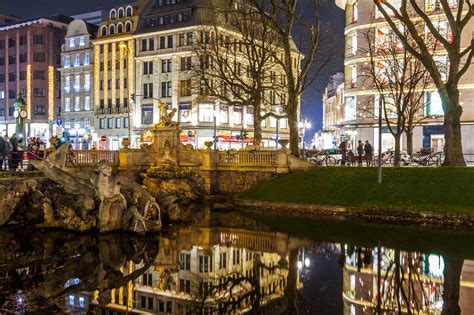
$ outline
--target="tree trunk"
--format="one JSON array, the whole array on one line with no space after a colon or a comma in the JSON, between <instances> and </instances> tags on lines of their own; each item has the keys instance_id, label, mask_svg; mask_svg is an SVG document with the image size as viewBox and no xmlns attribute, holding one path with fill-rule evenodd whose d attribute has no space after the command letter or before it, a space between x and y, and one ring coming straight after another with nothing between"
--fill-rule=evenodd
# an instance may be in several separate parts
<instances>
[{"instance_id":1,"label":"tree trunk","mask_svg":"<svg viewBox=\"0 0 474 315\"><path fill-rule=\"evenodd\" d=\"M461 130L461 123L462 107L459 103L459 91L457 87L448 88L448 87L443 91L439 91L442 99L446 104L445 108L446 108L444 120L445 129L445 145L444 149L445 155L444 166L466 166L463 154Z\"/></svg>"},{"instance_id":2,"label":"tree trunk","mask_svg":"<svg viewBox=\"0 0 474 315\"><path fill-rule=\"evenodd\" d=\"M261 120L262 122L261 115L261 111L260 104L256 105L256 102L254 105L254 109L253 116L254 132L253 145L257 146L261 146L262 138L262 133ZM241 114L244 115L244 113Z\"/></svg>"},{"instance_id":3,"label":"tree trunk","mask_svg":"<svg viewBox=\"0 0 474 315\"><path fill-rule=\"evenodd\" d=\"M443 291L443 304L442 315L458 315L462 313L458 304L459 303L460 285L460 279L464 260L458 259L445 258L445 267L443 273L444 278Z\"/></svg>"},{"instance_id":4,"label":"tree trunk","mask_svg":"<svg viewBox=\"0 0 474 315\"><path fill-rule=\"evenodd\" d=\"M410 126L406 132L407 144L407 153L411 156L413 152L413 131Z\"/></svg>"},{"instance_id":5,"label":"tree trunk","mask_svg":"<svg viewBox=\"0 0 474 315\"><path fill-rule=\"evenodd\" d=\"M400 149L401 137L402 133L398 133L398 131L394 136L395 141L394 156L394 166L399 167L400 165Z\"/></svg>"},{"instance_id":6,"label":"tree trunk","mask_svg":"<svg viewBox=\"0 0 474 315\"><path fill-rule=\"evenodd\" d=\"M299 157L299 143L300 139L299 139L298 116L298 102L295 96L295 98L289 100L287 115L288 117L288 123L290 134L290 153L295 156Z\"/></svg>"}]
</instances>

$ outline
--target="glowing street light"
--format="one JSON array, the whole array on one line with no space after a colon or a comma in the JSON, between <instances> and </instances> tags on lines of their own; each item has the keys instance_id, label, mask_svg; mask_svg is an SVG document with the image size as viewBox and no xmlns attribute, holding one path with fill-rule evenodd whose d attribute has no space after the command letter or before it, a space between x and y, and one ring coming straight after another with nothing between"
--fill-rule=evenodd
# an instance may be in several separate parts
<instances>
[{"instance_id":1,"label":"glowing street light","mask_svg":"<svg viewBox=\"0 0 474 315\"><path fill-rule=\"evenodd\" d=\"M306 129L310 129L311 128L311 124L306 117L304 120L299 122L298 125L299 128L303 131L302 144L303 152L303 156L305 156L305 137Z\"/></svg>"}]
</instances>

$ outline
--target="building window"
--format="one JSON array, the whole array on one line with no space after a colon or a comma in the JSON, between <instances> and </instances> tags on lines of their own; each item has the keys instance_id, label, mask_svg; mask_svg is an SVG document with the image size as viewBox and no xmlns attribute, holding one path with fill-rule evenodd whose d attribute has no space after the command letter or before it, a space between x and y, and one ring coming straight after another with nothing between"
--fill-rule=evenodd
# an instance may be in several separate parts
<instances>
[{"instance_id":1,"label":"building window","mask_svg":"<svg viewBox=\"0 0 474 315\"><path fill-rule=\"evenodd\" d=\"M5 81L5 75L4 74L0 74L0 83L6 82Z\"/></svg>"},{"instance_id":2,"label":"building window","mask_svg":"<svg viewBox=\"0 0 474 315\"><path fill-rule=\"evenodd\" d=\"M90 65L90 53L88 52L85 53L84 65Z\"/></svg>"},{"instance_id":3,"label":"building window","mask_svg":"<svg viewBox=\"0 0 474 315\"><path fill-rule=\"evenodd\" d=\"M99 120L99 128L101 129L105 129L105 120L106 119L102 118L100 119Z\"/></svg>"},{"instance_id":4,"label":"building window","mask_svg":"<svg viewBox=\"0 0 474 315\"><path fill-rule=\"evenodd\" d=\"M19 45L26 45L27 41L27 37L25 36L20 36L19 41Z\"/></svg>"},{"instance_id":5,"label":"building window","mask_svg":"<svg viewBox=\"0 0 474 315\"><path fill-rule=\"evenodd\" d=\"M90 120L89 118L85 118L84 121L84 128L90 128Z\"/></svg>"},{"instance_id":6,"label":"building window","mask_svg":"<svg viewBox=\"0 0 474 315\"><path fill-rule=\"evenodd\" d=\"M355 120L356 118L356 97L354 96L349 96L351 97L346 97L345 105L344 108L345 108L344 113L344 120L347 121Z\"/></svg>"},{"instance_id":7,"label":"building window","mask_svg":"<svg viewBox=\"0 0 474 315\"><path fill-rule=\"evenodd\" d=\"M13 99L16 98L16 91L14 90L9 90L9 99Z\"/></svg>"},{"instance_id":8,"label":"building window","mask_svg":"<svg viewBox=\"0 0 474 315\"><path fill-rule=\"evenodd\" d=\"M70 48L74 48L75 46L75 40L76 39L73 38L69 39L69 46Z\"/></svg>"},{"instance_id":9,"label":"building window","mask_svg":"<svg viewBox=\"0 0 474 315\"><path fill-rule=\"evenodd\" d=\"M130 21L127 21L125 25L125 31L127 32L131 32L132 24Z\"/></svg>"},{"instance_id":10,"label":"building window","mask_svg":"<svg viewBox=\"0 0 474 315\"><path fill-rule=\"evenodd\" d=\"M184 33L180 33L178 36L178 46L180 47L185 46L185 35Z\"/></svg>"},{"instance_id":11,"label":"building window","mask_svg":"<svg viewBox=\"0 0 474 315\"><path fill-rule=\"evenodd\" d=\"M21 71L20 74L20 80L22 81L26 80L26 71Z\"/></svg>"},{"instance_id":12,"label":"building window","mask_svg":"<svg viewBox=\"0 0 474 315\"><path fill-rule=\"evenodd\" d=\"M150 51L153 51L155 49L154 46L154 38L150 38L149 41L149 47L148 47Z\"/></svg>"},{"instance_id":13,"label":"building window","mask_svg":"<svg viewBox=\"0 0 474 315\"><path fill-rule=\"evenodd\" d=\"M11 54L8 58L9 60L9 64L15 64L16 62L16 58L15 56L11 56Z\"/></svg>"},{"instance_id":14,"label":"building window","mask_svg":"<svg viewBox=\"0 0 474 315\"><path fill-rule=\"evenodd\" d=\"M17 46L16 45L16 40L13 38L9 38L8 41L8 46L9 48Z\"/></svg>"},{"instance_id":15,"label":"building window","mask_svg":"<svg viewBox=\"0 0 474 315\"><path fill-rule=\"evenodd\" d=\"M170 73L172 70L172 60L170 59L163 59L162 62L162 73Z\"/></svg>"},{"instance_id":16,"label":"building window","mask_svg":"<svg viewBox=\"0 0 474 315\"><path fill-rule=\"evenodd\" d=\"M8 111L9 116L14 116L15 108L16 107L10 107L9 106Z\"/></svg>"},{"instance_id":17,"label":"building window","mask_svg":"<svg viewBox=\"0 0 474 315\"><path fill-rule=\"evenodd\" d=\"M36 97L44 97L45 95L45 89L43 88L34 88L34 91L33 96Z\"/></svg>"},{"instance_id":18,"label":"building window","mask_svg":"<svg viewBox=\"0 0 474 315\"><path fill-rule=\"evenodd\" d=\"M168 48L173 48L173 35L168 35Z\"/></svg>"},{"instance_id":19,"label":"building window","mask_svg":"<svg viewBox=\"0 0 474 315\"><path fill-rule=\"evenodd\" d=\"M180 279L179 286L179 291L181 292L190 293L190 281L188 280Z\"/></svg>"},{"instance_id":20,"label":"building window","mask_svg":"<svg viewBox=\"0 0 474 315\"><path fill-rule=\"evenodd\" d=\"M192 65L191 60L192 60L191 57L181 57L180 62L181 67L180 68L181 71L191 70Z\"/></svg>"},{"instance_id":21,"label":"building window","mask_svg":"<svg viewBox=\"0 0 474 315\"><path fill-rule=\"evenodd\" d=\"M189 79L187 80L181 80L180 83L180 96L191 96L191 80Z\"/></svg>"},{"instance_id":22,"label":"building window","mask_svg":"<svg viewBox=\"0 0 474 315\"><path fill-rule=\"evenodd\" d=\"M36 44L42 44L46 43L44 41L44 36L42 35L34 35L33 38L33 43Z\"/></svg>"},{"instance_id":23,"label":"building window","mask_svg":"<svg viewBox=\"0 0 474 315\"><path fill-rule=\"evenodd\" d=\"M84 110L89 111L90 109L90 96L85 96L84 101Z\"/></svg>"},{"instance_id":24,"label":"building window","mask_svg":"<svg viewBox=\"0 0 474 315\"><path fill-rule=\"evenodd\" d=\"M199 121L202 122L213 122L214 116L214 105L210 104L200 104L199 107Z\"/></svg>"},{"instance_id":25,"label":"building window","mask_svg":"<svg viewBox=\"0 0 474 315\"><path fill-rule=\"evenodd\" d=\"M36 105L34 108L34 115L41 116L46 115L46 111L45 106L41 105Z\"/></svg>"},{"instance_id":26,"label":"building window","mask_svg":"<svg viewBox=\"0 0 474 315\"><path fill-rule=\"evenodd\" d=\"M187 45L189 46L193 44L193 34L192 32L188 32L187 35Z\"/></svg>"},{"instance_id":27,"label":"building window","mask_svg":"<svg viewBox=\"0 0 474 315\"><path fill-rule=\"evenodd\" d=\"M425 111L425 116L430 117L439 117L444 116L444 110L443 110L441 97L437 91L431 91L429 92L425 92L425 107L424 105Z\"/></svg>"},{"instance_id":28,"label":"building window","mask_svg":"<svg viewBox=\"0 0 474 315\"><path fill-rule=\"evenodd\" d=\"M225 269L227 266L227 253L223 252L225 253L220 253L219 265L219 269Z\"/></svg>"},{"instance_id":29,"label":"building window","mask_svg":"<svg viewBox=\"0 0 474 315\"><path fill-rule=\"evenodd\" d=\"M44 53L34 53L33 60L33 61L40 62L45 62L45 60L46 58Z\"/></svg>"},{"instance_id":30,"label":"building window","mask_svg":"<svg viewBox=\"0 0 474 315\"><path fill-rule=\"evenodd\" d=\"M6 48L5 47L5 40L0 40L0 49Z\"/></svg>"},{"instance_id":31,"label":"building window","mask_svg":"<svg viewBox=\"0 0 474 315\"><path fill-rule=\"evenodd\" d=\"M1 90L0 93L0 99L5 99L5 91Z\"/></svg>"},{"instance_id":32,"label":"building window","mask_svg":"<svg viewBox=\"0 0 474 315\"><path fill-rule=\"evenodd\" d=\"M11 82L16 80L16 74L14 73L9 73L9 81Z\"/></svg>"},{"instance_id":33,"label":"building window","mask_svg":"<svg viewBox=\"0 0 474 315\"><path fill-rule=\"evenodd\" d=\"M199 272L202 273L212 272L212 256L199 256Z\"/></svg>"},{"instance_id":34,"label":"building window","mask_svg":"<svg viewBox=\"0 0 474 315\"><path fill-rule=\"evenodd\" d=\"M160 36L159 41L159 49L165 49L166 47L166 40L165 36Z\"/></svg>"},{"instance_id":35,"label":"building window","mask_svg":"<svg viewBox=\"0 0 474 315\"><path fill-rule=\"evenodd\" d=\"M133 15L133 10L131 6L128 6L126 9L126 16L129 17Z\"/></svg>"},{"instance_id":36,"label":"building window","mask_svg":"<svg viewBox=\"0 0 474 315\"><path fill-rule=\"evenodd\" d=\"M86 92L90 91L91 82L90 81L90 74L85 74L84 77L84 89Z\"/></svg>"},{"instance_id":37,"label":"building window","mask_svg":"<svg viewBox=\"0 0 474 315\"><path fill-rule=\"evenodd\" d=\"M240 107L234 106L233 112L232 115L232 120L235 125L241 125L242 123L242 107Z\"/></svg>"},{"instance_id":38,"label":"building window","mask_svg":"<svg viewBox=\"0 0 474 315\"><path fill-rule=\"evenodd\" d=\"M113 127L113 118L108 118L107 121L107 127L108 129L112 129Z\"/></svg>"},{"instance_id":39,"label":"building window","mask_svg":"<svg viewBox=\"0 0 474 315\"><path fill-rule=\"evenodd\" d=\"M153 98L153 83L145 83L143 86L143 97L144 99Z\"/></svg>"},{"instance_id":40,"label":"building window","mask_svg":"<svg viewBox=\"0 0 474 315\"><path fill-rule=\"evenodd\" d=\"M142 39L141 44L142 51L147 51L147 39Z\"/></svg>"},{"instance_id":41,"label":"building window","mask_svg":"<svg viewBox=\"0 0 474 315\"><path fill-rule=\"evenodd\" d=\"M64 67L66 68L70 67L70 56L68 55L67 54L64 58Z\"/></svg>"},{"instance_id":42,"label":"building window","mask_svg":"<svg viewBox=\"0 0 474 315\"><path fill-rule=\"evenodd\" d=\"M123 119L119 118L116 118L115 121L115 128L117 129L121 128L121 120Z\"/></svg>"},{"instance_id":43,"label":"building window","mask_svg":"<svg viewBox=\"0 0 474 315\"><path fill-rule=\"evenodd\" d=\"M153 122L153 107L143 107L142 110L142 124L145 125L152 124Z\"/></svg>"},{"instance_id":44,"label":"building window","mask_svg":"<svg viewBox=\"0 0 474 315\"><path fill-rule=\"evenodd\" d=\"M33 74L33 78L37 80L44 80L45 78L45 72L43 71L34 71Z\"/></svg>"},{"instance_id":45,"label":"building window","mask_svg":"<svg viewBox=\"0 0 474 315\"><path fill-rule=\"evenodd\" d=\"M64 108L65 112L69 112L70 110L70 99L68 96L66 99L65 97L65 101Z\"/></svg>"},{"instance_id":46,"label":"building window","mask_svg":"<svg viewBox=\"0 0 474 315\"><path fill-rule=\"evenodd\" d=\"M144 62L143 65L143 73L144 75L153 74L153 61L148 61L150 62Z\"/></svg>"},{"instance_id":47,"label":"building window","mask_svg":"<svg viewBox=\"0 0 474 315\"><path fill-rule=\"evenodd\" d=\"M80 96L75 96L75 111L80 111Z\"/></svg>"},{"instance_id":48,"label":"building window","mask_svg":"<svg viewBox=\"0 0 474 315\"><path fill-rule=\"evenodd\" d=\"M170 81L166 82L162 82L162 97L171 97L172 91L172 82Z\"/></svg>"},{"instance_id":49,"label":"building window","mask_svg":"<svg viewBox=\"0 0 474 315\"><path fill-rule=\"evenodd\" d=\"M190 270L191 260L191 256L190 254L186 254L182 253L181 255L180 253L180 270Z\"/></svg>"},{"instance_id":50,"label":"building window","mask_svg":"<svg viewBox=\"0 0 474 315\"><path fill-rule=\"evenodd\" d=\"M122 120L124 121L123 127L124 125L124 128L128 128L129 126L129 121L128 117L126 117Z\"/></svg>"}]
</instances>

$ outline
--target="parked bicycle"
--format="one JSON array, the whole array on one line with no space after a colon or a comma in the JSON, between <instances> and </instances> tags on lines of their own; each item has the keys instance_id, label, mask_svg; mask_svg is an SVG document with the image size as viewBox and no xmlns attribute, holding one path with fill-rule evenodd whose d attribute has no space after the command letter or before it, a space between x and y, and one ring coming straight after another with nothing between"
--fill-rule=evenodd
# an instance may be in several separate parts
<instances>
[{"instance_id":1,"label":"parked bicycle","mask_svg":"<svg viewBox=\"0 0 474 315\"><path fill-rule=\"evenodd\" d=\"M331 156L329 150L324 150L310 157L309 161L318 165L331 166L335 166L339 163L338 162L335 157Z\"/></svg>"}]
</instances>

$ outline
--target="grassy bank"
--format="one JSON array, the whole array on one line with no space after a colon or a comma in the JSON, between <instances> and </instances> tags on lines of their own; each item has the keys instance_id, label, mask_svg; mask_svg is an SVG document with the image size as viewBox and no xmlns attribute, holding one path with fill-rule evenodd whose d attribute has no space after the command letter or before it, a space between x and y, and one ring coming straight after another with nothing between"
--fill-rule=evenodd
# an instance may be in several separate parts
<instances>
[{"instance_id":1,"label":"grassy bank","mask_svg":"<svg viewBox=\"0 0 474 315\"><path fill-rule=\"evenodd\" d=\"M279 177L263 183L242 194L241 198L253 200L326 205L350 206L370 208L440 211L474 212L474 168L384 168L383 184L377 184L377 168L324 168L320 167L308 171L295 173Z\"/></svg>"}]
</instances>

